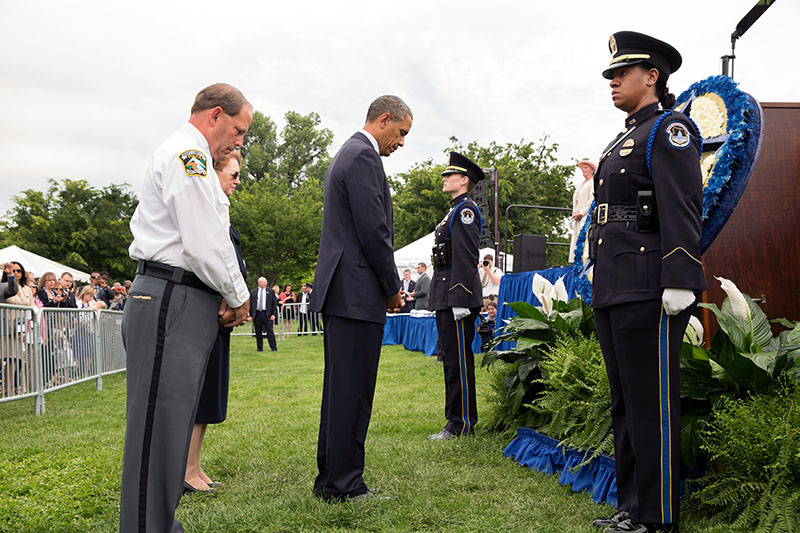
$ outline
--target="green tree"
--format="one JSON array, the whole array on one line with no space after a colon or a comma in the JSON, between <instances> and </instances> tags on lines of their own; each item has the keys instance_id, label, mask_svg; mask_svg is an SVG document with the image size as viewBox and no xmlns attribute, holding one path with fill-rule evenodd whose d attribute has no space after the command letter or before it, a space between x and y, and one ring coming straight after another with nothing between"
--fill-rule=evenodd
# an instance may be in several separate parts
<instances>
[{"instance_id":1,"label":"green tree","mask_svg":"<svg viewBox=\"0 0 800 533\"><path fill-rule=\"evenodd\" d=\"M286 181L290 188L295 188L314 178L322 178L329 162L328 150L333 140L333 134L328 128L319 128L321 120L318 114L314 112L304 116L292 111L288 111L285 116L287 123L281 133L282 141L278 149L278 175Z\"/></svg>"},{"instance_id":2,"label":"green tree","mask_svg":"<svg viewBox=\"0 0 800 533\"><path fill-rule=\"evenodd\" d=\"M243 177L242 181L246 183L246 179L257 181L262 179L266 176L276 176L278 146L276 126L272 120L258 111L254 111L251 124L244 139L241 151L243 158L241 173Z\"/></svg>"},{"instance_id":3,"label":"green tree","mask_svg":"<svg viewBox=\"0 0 800 533\"><path fill-rule=\"evenodd\" d=\"M127 250L132 240L129 222L137 203L135 195L128 190L127 184L112 184L101 189L90 186L86 180L66 180L58 181L50 179L47 191L26 190L14 197L14 206L6 213L5 218L0 224L2 231L0 238L3 246L14 245L77 269L87 271L94 268L108 271L113 279L131 278L135 273L135 264L128 256Z\"/></svg>"},{"instance_id":4,"label":"green tree","mask_svg":"<svg viewBox=\"0 0 800 533\"><path fill-rule=\"evenodd\" d=\"M231 200L231 222L242 237L242 251L247 265L249 285L254 286L258 276L264 275L272 285L290 283L296 286L301 282L312 281L317 258L322 217L322 188L320 180L313 178L294 190L290 190L286 181L267 175L262 180L253 183L234 194Z\"/></svg>"},{"instance_id":5,"label":"green tree","mask_svg":"<svg viewBox=\"0 0 800 533\"><path fill-rule=\"evenodd\" d=\"M299 187L310 179L323 177L329 161L328 149L333 141L333 134L328 128L320 128L321 118L314 111L305 116L290 110L285 115L286 125L278 137L276 125L270 118L255 110L253 120L243 143L242 154L244 160L243 173L248 180L259 181L268 176L283 181L292 189Z\"/></svg>"},{"instance_id":6,"label":"green tree","mask_svg":"<svg viewBox=\"0 0 800 533\"><path fill-rule=\"evenodd\" d=\"M242 237L242 246L250 277L250 285L254 285L258 276L264 275L270 283L293 284L312 280L317 257L322 218L323 182L324 174L330 160L328 150L333 140L332 131L320 127L321 121L317 112L304 115L290 111L285 114L286 125L278 135L274 122L268 117L256 111L242 148L244 177L242 187L235 192L231 200L231 221Z\"/></svg>"},{"instance_id":7,"label":"green tree","mask_svg":"<svg viewBox=\"0 0 800 533\"><path fill-rule=\"evenodd\" d=\"M452 146L444 151L454 150L462 153L483 167L493 167L498 169L499 181L498 188L501 249L503 236L505 209L509 204L520 204L562 207L571 207L571 199L574 189L570 182L574 167L556 163L557 143L549 143L546 137L534 142L509 143L502 145L493 142L484 147L474 141L464 146L456 137L450 137ZM410 171L396 175L391 181L394 194L395 246L400 247L429 233L447 212L449 199L441 191L441 165L434 165L432 161L425 161L414 166ZM550 242L569 242L565 213L515 209L509 213L509 240L517 233L545 234ZM567 248L550 246L548 250L548 266L567 264ZM513 253L513 246L509 242L509 252Z\"/></svg>"},{"instance_id":8,"label":"green tree","mask_svg":"<svg viewBox=\"0 0 800 533\"><path fill-rule=\"evenodd\" d=\"M395 232L394 239L395 250L431 232L449 209L449 196L442 193L442 182L441 173L445 167L441 165L435 165L430 159L416 164L408 171L395 175L389 179L390 185L393 190L393 219Z\"/></svg>"}]
</instances>

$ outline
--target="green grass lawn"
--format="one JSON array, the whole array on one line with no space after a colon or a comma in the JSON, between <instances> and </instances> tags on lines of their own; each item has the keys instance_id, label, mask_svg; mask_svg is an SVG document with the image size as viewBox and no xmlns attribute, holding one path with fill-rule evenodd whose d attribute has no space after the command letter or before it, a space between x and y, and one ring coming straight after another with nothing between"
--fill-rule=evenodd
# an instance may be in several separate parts
<instances>
[{"instance_id":1,"label":"green grass lawn","mask_svg":"<svg viewBox=\"0 0 800 533\"><path fill-rule=\"evenodd\" d=\"M322 340L319 336L289 339L279 344L279 352L256 352L254 338L233 337L228 420L208 428L202 463L208 475L226 485L215 494L185 495L176 513L188 532L355 531L592 532L591 519L613 513L613 508L594 504L588 494L576 494L558 483L557 477L534 472L515 463L500 453L515 435L488 433L478 428L474 437L445 442L428 441L427 436L443 428L444 389L441 365L433 358L395 346L383 348L369 434L367 439L365 480L370 487L380 489L390 500L330 505L314 497L311 490L316 471L315 457L323 367ZM46 415L35 417L31 400L0 404L0 532L111 532L118 528L120 476L124 429L125 374L106 377L102 392L96 392L93 381L47 395ZM487 390L487 373L477 370L479 417L485 406L481 392ZM710 529L684 524L684 531L726 531Z\"/></svg>"}]
</instances>

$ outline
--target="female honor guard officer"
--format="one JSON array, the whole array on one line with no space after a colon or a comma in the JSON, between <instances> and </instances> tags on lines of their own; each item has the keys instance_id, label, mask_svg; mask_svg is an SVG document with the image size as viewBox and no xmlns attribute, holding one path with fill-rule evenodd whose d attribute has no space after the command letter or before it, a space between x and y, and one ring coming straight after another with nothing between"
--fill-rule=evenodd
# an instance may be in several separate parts
<instances>
[{"instance_id":1,"label":"female honor guard officer","mask_svg":"<svg viewBox=\"0 0 800 533\"><path fill-rule=\"evenodd\" d=\"M610 81L613 105L627 114L623 129L605 149L594 179L596 204L589 247L594 263L592 306L611 388L619 512L611 518L595 520L594 525L609 532L677 531L680 458L680 418L679 355L682 338L698 294L706 288L698 245L701 233L702 181L699 160L702 141L692 121L683 114L669 110L676 99L667 90L667 77L681 66L681 55L671 45L638 32L616 32L610 39L611 62L602 75Z\"/></svg>"},{"instance_id":2,"label":"female honor guard officer","mask_svg":"<svg viewBox=\"0 0 800 533\"><path fill-rule=\"evenodd\" d=\"M441 349L443 353L446 395L445 414L448 421L443 430L429 437L433 440L447 440L458 436L471 434L477 419L474 370L474 359L471 347L475 332L475 319L483 302L479 275L475 267L479 254L479 236L482 224L479 208L469 196L476 183L485 178L482 169L466 157L456 152L451 152L449 163L443 173L443 192L452 195L451 209L436 228L432 260L435 268L430 291L430 309L436 312L436 321Z\"/></svg>"}]
</instances>

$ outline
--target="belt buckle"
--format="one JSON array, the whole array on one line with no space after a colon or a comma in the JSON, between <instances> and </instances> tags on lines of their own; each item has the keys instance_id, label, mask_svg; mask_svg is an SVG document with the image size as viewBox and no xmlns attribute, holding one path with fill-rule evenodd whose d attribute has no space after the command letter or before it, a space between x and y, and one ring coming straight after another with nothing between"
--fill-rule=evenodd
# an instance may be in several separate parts
<instances>
[{"instance_id":1,"label":"belt buckle","mask_svg":"<svg viewBox=\"0 0 800 533\"><path fill-rule=\"evenodd\" d=\"M607 223L608 215L608 203L604 203L597 206L597 225L604 225Z\"/></svg>"}]
</instances>

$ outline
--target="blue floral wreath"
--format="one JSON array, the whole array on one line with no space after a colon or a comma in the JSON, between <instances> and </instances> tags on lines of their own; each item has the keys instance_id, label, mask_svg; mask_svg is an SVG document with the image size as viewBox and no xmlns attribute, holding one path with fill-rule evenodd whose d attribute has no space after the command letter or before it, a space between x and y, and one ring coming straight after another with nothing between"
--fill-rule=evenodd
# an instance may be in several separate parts
<instances>
[{"instance_id":1,"label":"blue floral wreath","mask_svg":"<svg viewBox=\"0 0 800 533\"><path fill-rule=\"evenodd\" d=\"M716 162L703 191L702 233L700 243L701 253L708 249L733 212L746 187L758 157L763 136L763 113L758 102L749 95L738 88L738 84L727 76L717 75L693 84L678 97L675 108L691 117L691 105L696 98L709 93L713 93L720 97L725 106L727 114L726 133L718 137L703 139L703 152L714 151Z\"/></svg>"}]
</instances>

